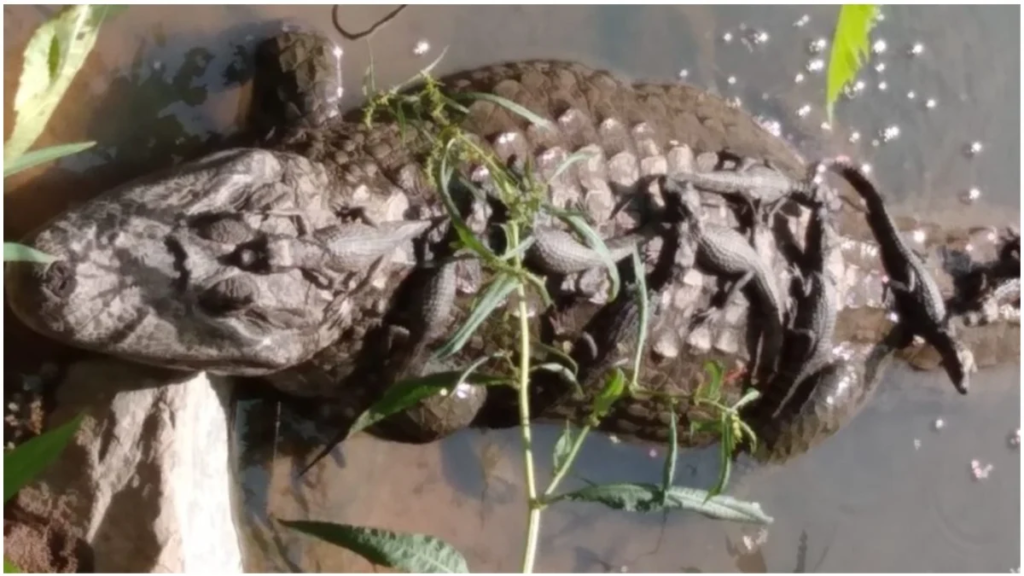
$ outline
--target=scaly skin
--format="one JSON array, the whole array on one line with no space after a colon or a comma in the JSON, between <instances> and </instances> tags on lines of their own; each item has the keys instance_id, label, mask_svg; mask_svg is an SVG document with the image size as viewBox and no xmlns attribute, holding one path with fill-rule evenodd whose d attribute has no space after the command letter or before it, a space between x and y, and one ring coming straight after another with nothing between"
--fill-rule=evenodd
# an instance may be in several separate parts
<instances>
[{"instance_id":1,"label":"scaly skin","mask_svg":"<svg viewBox=\"0 0 1024 576\"><path fill-rule=\"evenodd\" d=\"M231 149L134 181L61 215L24 241L63 260L51 266L9 265L5 286L14 313L35 330L72 345L148 364L223 374L268 375L280 387L299 394L357 397L349 407L356 412L373 399L363 378L381 362L366 336L383 321L411 267L411 242L396 248L358 296L349 285L317 287L297 269L271 275L244 271L223 262L238 243L204 238L193 219L229 211L262 234L301 237L295 213L314 230L336 225L343 210L361 209L375 222L425 220L441 215L437 195L420 170L430 144L416 138L405 139L397 123L382 120L365 127L360 109L338 117L330 104L334 71L324 39L286 32L260 49L254 108L270 119L274 134L256 133L252 148ZM542 129L488 101L474 101L459 126L500 157L534 157L542 177L551 176L564 158L585 149L596 156L575 164L550 183L551 201L560 208L583 206L603 237L619 237L636 227L642 212L609 218L615 202L642 189L656 175L694 172L697 158L733 154L768 161L793 180L806 173L802 159L782 140L761 129L748 114L697 88L675 84L628 83L605 72L568 62L526 61L470 70L442 78L450 93L487 92L507 97L553 123L554 129ZM643 358L643 380L657 390L685 389L697 381L703 360L744 361L749 356L742 340L748 324L742 302L709 326L707 333L689 334L689 319L717 290L715 279L693 270L662 289ZM839 223L840 242L846 245L828 267L841 281L837 342L873 346L889 328L879 298L881 264L868 252L870 233L859 214ZM653 440L665 437L665 414L648 401L626 399L601 426ZM994 323L962 333L965 342L993 342L985 351L991 363L1018 361L1015 318L998 318ZM499 316L452 362L460 367L483 353L509 348ZM205 308L204 297L218 282L229 282L218 294L248 293L244 309L230 311ZM558 339L574 340L599 306L588 303L572 309ZM567 401L538 412L539 418L585 418L588 406ZM452 321L463 320L479 279L463 275ZM807 221L803 211L788 205L783 209L796 237L802 237ZM734 228L730 214L702 211L699 221ZM438 436L461 427L474 412L436 423ZM779 279L788 276L789 265L779 251L766 265ZM926 263L933 276L950 286L953 280L934 257ZM851 415L860 404L831 405L829 417ZM970 235L944 228L942 249ZM981 240L973 253L984 261L996 247ZM487 426L486 409L474 424ZM910 360L927 365L924 355Z\"/></svg>"}]
</instances>

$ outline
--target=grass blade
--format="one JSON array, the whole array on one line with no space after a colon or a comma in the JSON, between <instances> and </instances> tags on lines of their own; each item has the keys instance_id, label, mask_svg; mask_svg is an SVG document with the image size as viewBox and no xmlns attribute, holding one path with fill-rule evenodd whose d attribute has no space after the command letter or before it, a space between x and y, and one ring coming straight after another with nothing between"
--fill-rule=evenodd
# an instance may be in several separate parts
<instances>
[{"instance_id":1,"label":"grass blade","mask_svg":"<svg viewBox=\"0 0 1024 576\"><path fill-rule=\"evenodd\" d=\"M708 493L708 498L716 496L723 492L730 476L732 459L732 452L735 444L734 440L732 427L727 420L728 416L723 415L720 426L720 468L718 477L715 485Z\"/></svg>"},{"instance_id":2,"label":"grass blade","mask_svg":"<svg viewBox=\"0 0 1024 576\"><path fill-rule=\"evenodd\" d=\"M48 162L83 151L95 145L95 142L83 142L53 146L25 153L9 162L5 162L4 171L4 178L44 163Z\"/></svg>"},{"instance_id":3,"label":"grass blade","mask_svg":"<svg viewBox=\"0 0 1024 576\"><path fill-rule=\"evenodd\" d=\"M549 128L554 128L554 125L548 120L540 116L521 105L499 96L487 93L473 92L462 92L455 96L456 99L464 99L485 100L499 105L521 116L537 126Z\"/></svg>"},{"instance_id":4,"label":"grass blade","mask_svg":"<svg viewBox=\"0 0 1024 576\"><path fill-rule=\"evenodd\" d=\"M549 212L563 221L584 239L587 246L597 252L608 272L611 282L611 289L607 299L612 300L617 297L620 289L620 279L616 262L613 259L603 239L586 221L582 216L576 213L549 207Z\"/></svg>"},{"instance_id":5,"label":"grass blade","mask_svg":"<svg viewBox=\"0 0 1024 576\"><path fill-rule=\"evenodd\" d=\"M68 422L31 439L4 454L4 499L5 505L22 488L28 484L39 474L51 465L60 455L78 430L84 415L80 414Z\"/></svg>"},{"instance_id":6,"label":"grass blade","mask_svg":"<svg viewBox=\"0 0 1024 576\"><path fill-rule=\"evenodd\" d=\"M30 262L42 264L48 264L57 260L57 258L33 248L19 243L4 242L4 261L7 262L15 261Z\"/></svg>"},{"instance_id":7,"label":"grass blade","mask_svg":"<svg viewBox=\"0 0 1024 576\"><path fill-rule=\"evenodd\" d=\"M454 547L433 536L418 534L400 533L382 529L313 521L298 521L278 520L282 525L351 551L377 565L413 573L468 573L468 566L465 559Z\"/></svg>"},{"instance_id":8,"label":"grass blade","mask_svg":"<svg viewBox=\"0 0 1024 576\"><path fill-rule=\"evenodd\" d=\"M389 387L380 399L360 415L347 433L348 438L390 416L414 405L420 401L437 393L443 389L452 388L465 381L468 376L467 370L439 372L425 376L402 380ZM474 378L473 384L487 384L499 379L494 377L484 376Z\"/></svg>"},{"instance_id":9,"label":"grass blade","mask_svg":"<svg viewBox=\"0 0 1024 576\"><path fill-rule=\"evenodd\" d=\"M442 360L458 352L472 336L480 326L493 312L516 288L518 284L517 279L506 274L502 274L488 286L480 299L476 304L465 322L434 354L435 359Z\"/></svg>"}]
</instances>

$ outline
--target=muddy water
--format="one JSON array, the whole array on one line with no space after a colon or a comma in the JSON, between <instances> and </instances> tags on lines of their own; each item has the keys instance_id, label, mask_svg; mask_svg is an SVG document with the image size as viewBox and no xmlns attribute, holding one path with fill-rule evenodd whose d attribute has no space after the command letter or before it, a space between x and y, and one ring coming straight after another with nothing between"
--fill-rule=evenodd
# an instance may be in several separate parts
<instances>
[{"instance_id":1,"label":"muddy water","mask_svg":"<svg viewBox=\"0 0 1024 576\"><path fill-rule=\"evenodd\" d=\"M367 41L342 41L346 106L359 103L359 81L373 53L379 83L386 85L410 77L448 45L441 73L499 61L539 57L575 59L643 79L673 80L685 69L688 81L740 100L746 109L777 121L808 155L844 151L868 161L903 213L965 224L999 225L1019 221L1020 93L1019 7L888 8L875 34L888 48L871 62L886 62L885 72L865 71L863 94L839 104L834 125L823 131L824 77L806 70L808 40L829 36L836 9L755 7L411 7ZM586 505L555 506L544 515L539 571L1006 571L1020 563L1020 459L1006 438L1020 426L1019 365L979 373L966 400L954 394L941 374L891 370L873 401L848 428L813 452L783 468L750 472L742 496L759 500L776 519L763 544L749 552L738 527L682 514L635 516ZM303 420L301 408L257 398L237 404L240 516L247 570L365 571L371 568L359 559L278 528L271 518L318 519L428 533L445 539L464 552L473 571L515 571L519 564L525 524L522 465L517 432L465 432L433 446L409 446L356 437L300 481L293 477L301 462L292 455L326 433ZM285 21L331 32L329 6L134 7L105 26L94 53L38 145L94 139L95 150L5 181L5 239L15 238L67 206L123 180L215 147L238 130L248 105L246 50ZM594 481L658 481L661 454L647 446L619 445L597 436L583 450L576 474ZM49 9L5 6L5 136L9 132L20 50ZM707 487L715 478L714 450L684 454L678 482ZM340 14L348 30L365 29L391 7L344 7ZM536 444L541 478L547 478L557 430L540 426ZM34 339L24 363L68 355ZM742 42L740 24L769 33L764 44ZM971 460L994 466L987 480L973 481ZM971 186L982 191L982 201L968 207L957 200ZM899 138L874 145L880 130L898 125ZM969 161L961 150L976 139L984 151ZM9 343L25 332L11 321L4 329ZM423 38L431 45L425 57L413 56L413 46ZM905 50L916 41L925 44L922 55L909 59ZM5 359L24 352L6 344ZM807 25L793 26L806 13Z\"/></svg>"}]
</instances>

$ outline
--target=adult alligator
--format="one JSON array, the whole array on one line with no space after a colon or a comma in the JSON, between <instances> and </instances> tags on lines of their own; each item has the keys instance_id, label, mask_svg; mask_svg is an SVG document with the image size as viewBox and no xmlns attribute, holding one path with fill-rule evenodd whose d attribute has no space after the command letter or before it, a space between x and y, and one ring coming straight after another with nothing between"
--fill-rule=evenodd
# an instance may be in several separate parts
<instances>
[{"instance_id":1,"label":"adult alligator","mask_svg":"<svg viewBox=\"0 0 1024 576\"><path fill-rule=\"evenodd\" d=\"M5 285L13 312L33 329L65 343L147 364L244 376L266 376L291 393L344 397L349 417L379 395L385 382L374 382L392 351L393 328L427 337L438 332L393 321L402 304L432 298L404 298L413 263L411 242L435 239L446 232L426 223L442 215L436 192L421 171L430 144L392 121L365 125L360 109L341 116L336 107L338 88L331 44L315 34L285 33L264 43L257 52L253 147L229 149L129 183L55 218L25 241L60 259L50 265L10 264ZM441 80L452 97L471 92L496 94L523 106L552 123L543 128L488 100L474 100L459 120L461 128L503 161L530 157L550 183L550 201L558 207L583 206L604 237L621 237L644 219L643 208L611 214L617 200L648 188L653 177L728 169L736 157L765 161L787 178L798 179L806 167L790 145L761 128L748 114L693 86L625 82L609 73L566 61L527 61L491 66L447 76ZM833 340L849 360L812 375L809 394L792 418L771 454L799 453L835 430L860 407L896 350L882 339L892 327L881 299L881 266L862 213L847 209L838 218L839 246L827 266L837 280L837 326ZM699 378L704 359L717 359L730 364L747 359L747 305L741 298L731 302L721 317L691 332L690 321L719 292L716 278L692 267L653 296L654 311L641 376L652 389L686 392ZM510 398L496 387L485 401L480 387L463 399L453 394L441 402L442 418L416 418L418 438L435 438L463 425L509 425ZM935 228L919 249L931 253L924 266L946 292L978 267L946 267L936 253L972 246L970 262L994 261L999 242L987 232ZM964 329L959 336L984 366L1019 358L1019 325L1012 310L989 323ZM668 413L650 400L625 398L601 426L605 429L653 441L666 437ZM776 216L765 265L781 279L790 277L789 247L802 238L810 215L789 203ZM505 346L507 330L496 316L453 361L458 364ZM570 308L558 324L553 341L576 340L602 304L586 301ZM459 296L448 323L462 319L482 277L471 264L458 263ZM588 398L573 398L536 407L537 417L581 420L590 412ZM695 217L720 226L738 225L728 209L711 207ZM925 346L905 349L901 355L922 367L935 367ZM591 155L551 179L562 160L581 150ZM685 403L677 407L684 431L693 408ZM351 235L358 225L395 233ZM739 396L739 384L725 386L726 402ZM401 366L433 371L407 356ZM479 229L488 216L478 211L469 219ZM656 237L643 252L649 257L661 243ZM699 435L684 441L697 445L713 440ZM981 295L957 293L958 300L971 302ZM410 349L423 350L422 342L410 341ZM324 266L315 267L318 250Z\"/></svg>"}]
</instances>

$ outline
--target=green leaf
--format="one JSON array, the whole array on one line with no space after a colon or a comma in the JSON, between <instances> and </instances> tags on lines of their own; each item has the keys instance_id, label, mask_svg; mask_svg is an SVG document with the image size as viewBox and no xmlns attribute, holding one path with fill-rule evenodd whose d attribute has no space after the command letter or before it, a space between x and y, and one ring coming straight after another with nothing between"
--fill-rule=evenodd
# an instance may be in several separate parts
<instances>
[{"instance_id":1,"label":"green leaf","mask_svg":"<svg viewBox=\"0 0 1024 576\"><path fill-rule=\"evenodd\" d=\"M348 432L348 437L394 414L412 406L420 401L437 393L442 389L455 387L467 378L466 371L447 371L399 381L387 389L381 398L359 416ZM472 384L486 384L500 379L492 377L479 375L473 378Z\"/></svg>"},{"instance_id":2,"label":"green leaf","mask_svg":"<svg viewBox=\"0 0 1024 576\"><path fill-rule=\"evenodd\" d=\"M85 414L80 414L67 423L33 438L4 454L4 502L7 503L22 488L28 484L39 474L47 468L57 459L74 436Z\"/></svg>"},{"instance_id":3,"label":"green leaf","mask_svg":"<svg viewBox=\"0 0 1024 576\"><path fill-rule=\"evenodd\" d=\"M733 411L738 411L745 406L750 403L760 398L761 394L758 389L750 388L736 403L733 407Z\"/></svg>"},{"instance_id":4,"label":"green leaf","mask_svg":"<svg viewBox=\"0 0 1024 576\"><path fill-rule=\"evenodd\" d=\"M572 448L574 439L569 421L567 419L563 431L555 445L553 455L554 473L558 474L568 461Z\"/></svg>"},{"instance_id":5,"label":"green leaf","mask_svg":"<svg viewBox=\"0 0 1024 576\"><path fill-rule=\"evenodd\" d=\"M727 483L731 472L732 454L735 444L732 432L732 427L727 420L728 416L723 416L720 428L720 465L719 474L715 486L708 492L708 498L721 494Z\"/></svg>"},{"instance_id":6,"label":"green leaf","mask_svg":"<svg viewBox=\"0 0 1024 576\"><path fill-rule=\"evenodd\" d=\"M596 502L616 510L647 513L660 511L664 509L676 509L691 510L712 518L734 521L761 524L772 524L773 518L765 514L758 503L741 501L726 495L719 495L708 499L706 490L674 486L668 490L663 504L661 496L662 492L660 487L652 484L639 484L621 483L587 487L558 497L549 501L567 500L579 502Z\"/></svg>"},{"instance_id":7,"label":"green leaf","mask_svg":"<svg viewBox=\"0 0 1024 576\"><path fill-rule=\"evenodd\" d=\"M39 26L29 41L24 53L24 64L14 101L15 122L10 138L5 144L4 155L5 166L27 152L39 137L76 74L84 63L96 41L101 23L110 10L108 6L75 5L64 8L53 18Z\"/></svg>"},{"instance_id":8,"label":"green leaf","mask_svg":"<svg viewBox=\"0 0 1024 576\"><path fill-rule=\"evenodd\" d=\"M720 401L721 395L721 386L724 380L723 371L721 364L714 360L710 360L704 363L704 370L707 375L707 379L698 390L698 395L701 399L705 399L714 402Z\"/></svg>"},{"instance_id":9,"label":"green leaf","mask_svg":"<svg viewBox=\"0 0 1024 576\"><path fill-rule=\"evenodd\" d=\"M584 239L586 245L597 252L608 272L611 282L610 294L608 296L609 301L616 298L620 289L620 279L617 266L601 236L589 225L583 217L576 213L559 209L549 208L549 212L563 221Z\"/></svg>"},{"instance_id":10,"label":"green leaf","mask_svg":"<svg viewBox=\"0 0 1024 576\"><path fill-rule=\"evenodd\" d=\"M57 258L28 246L18 243L4 242L4 262L16 261L31 262L42 264L48 264L57 260Z\"/></svg>"},{"instance_id":11,"label":"green leaf","mask_svg":"<svg viewBox=\"0 0 1024 576\"><path fill-rule=\"evenodd\" d=\"M438 167L438 172L439 191L452 225L456 228L457 233L462 244L483 259L488 260L496 258L492 251L480 241L464 221L450 194L449 187L455 169L448 166L448 156L455 141L453 140L448 142Z\"/></svg>"},{"instance_id":12,"label":"green leaf","mask_svg":"<svg viewBox=\"0 0 1024 576\"><path fill-rule=\"evenodd\" d=\"M497 104L521 116L537 126L551 128L555 126L548 120L543 118L521 105L499 96L487 93L471 92L464 92L454 96L457 99L486 100Z\"/></svg>"},{"instance_id":13,"label":"green leaf","mask_svg":"<svg viewBox=\"0 0 1024 576\"><path fill-rule=\"evenodd\" d=\"M566 170L573 164L591 158L597 154L592 150L582 150L574 153L567 157L557 168L548 180L549 183L555 180Z\"/></svg>"},{"instance_id":14,"label":"green leaf","mask_svg":"<svg viewBox=\"0 0 1024 576\"><path fill-rule=\"evenodd\" d=\"M465 558L452 546L433 536L417 534L399 533L382 529L312 521L297 521L277 520L285 526L356 553L376 565L402 570L412 573L469 573Z\"/></svg>"},{"instance_id":15,"label":"green leaf","mask_svg":"<svg viewBox=\"0 0 1024 576\"><path fill-rule=\"evenodd\" d=\"M826 108L828 119L832 121L834 105L844 86L855 78L860 69L870 56L870 33L876 21L878 13L878 5L842 5L837 21L833 39L827 75L826 94Z\"/></svg>"},{"instance_id":16,"label":"green leaf","mask_svg":"<svg viewBox=\"0 0 1024 576\"><path fill-rule=\"evenodd\" d=\"M595 398L593 408L593 418L600 419L606 415L612 406L623 394L625 390L625 378L621 369L615 367L612 371L599 395Z\"/></svg>"},{"instance_id":17,"label":"green leaf","mask_svg":"<svg viewBox=\"0 0 1024 576\"><path fill-rule=\"evenodd\" d=\"M663 495L663 504L668 491L671 487L674 481L675 474L678 455L678 450L677 427L676 416L674 403L669 403L670 418L669 425L670 430L669 441L669 447L663 471L662 485Z\"/></svg>"},{"instance_id":18,"label":"green leaf","mask_svg":"<svg viewBox=\"0 0 1024 576\"><path fill-rule=\"evenodd\" d=\"M559 359L562 364L567 366L568 370L575 376L578 372L578 366L571 356L564 351L556 347L545 343L539 340L531 340L531 350L541 350Z\"/></svg>"},{"instance_id":19,"label":"green leaf","mask_svg":"<svg viewBox=\"0 0 1024 576\"><path fill-rule=\"evenodd\" d=\"M5 556L4 561L4 573L21 573L22 571L9 560Z\"/></svg>"},{"instance_id":20,"label":"green leaf","mask_svg":"<svg viewBox=\"0 0 1024 576\"><path fill-rule=\"evenodd\" d=\"M5 178L12 175L35 166L83 151L95 145L95 142L84 142L53 146L29 152L15 158L9 162L5 162L4 173Z\"/></svg>"},{"instance_id":21,"label":"green leaf","mask_svg":"<svg viewBox=\"0 0 1024 576\"><path fill-rule=\"evenodd\" d=\"M435 359L442 360L458 352L475 332L478 328L518 285L516 278L506 274L502 274L490 284L472 310L464 324L435 353Z\"/></svg>"}]
</instances>

